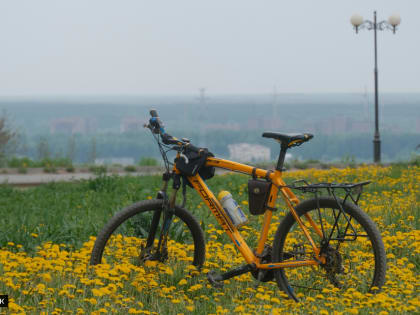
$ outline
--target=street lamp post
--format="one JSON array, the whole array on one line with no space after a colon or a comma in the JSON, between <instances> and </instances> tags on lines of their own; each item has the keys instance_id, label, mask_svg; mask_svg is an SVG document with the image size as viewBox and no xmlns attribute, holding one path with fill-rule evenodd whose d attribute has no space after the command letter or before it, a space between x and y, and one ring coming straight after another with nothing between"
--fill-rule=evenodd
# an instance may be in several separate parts
<instances>
[{"instance_id":1,"label":"street lamp post","mask_svg":"<svg viewBox=\"0 0 420 315\"><path fill-rule=\"evenodd\" d=\"M375 94L375 130L373 142L374 144L374 163L381 163L381 151L380 146L381 146L379 130L378 113L378 77L377 54L377 30L381 30L380 31L388 29L392 30L394 34L397 28L401 21L399 14L394 14L389 17L388 21L377 22L376 11L374 11L374 18L373 22L368 20L364 20L362 16L355 14L351 17L351 21L357 34L359 29L365 29L374 31L374 72Z\"/></svg>"}]
</instances>

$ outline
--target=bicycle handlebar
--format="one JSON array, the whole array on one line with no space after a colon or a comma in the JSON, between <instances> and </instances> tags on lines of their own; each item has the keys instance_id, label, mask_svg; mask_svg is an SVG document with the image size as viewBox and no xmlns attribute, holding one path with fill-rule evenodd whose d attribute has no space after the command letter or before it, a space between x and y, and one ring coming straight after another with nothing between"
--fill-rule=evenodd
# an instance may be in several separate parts
<instances>
[{"instance_id":1,"label":"bicycle handlebar","mask_svg":"<svg viewBox=\"0 0 420 315\"><path fill-rule=\"evenodd\" d=\"M158 117L157 111L153 109L150 110L150 115L153 117Z\"/></svg>"},{"instance_id":2,"label":"bicycle handlebar","mask_svg":"<svg viewBox=\"0 0 420 315\"><path fill-rule=\"evenodd\" d=\"M163 123L159 117L157 112L155 109L151 109L150 112L151 117L149 120L149 124L144 126L152 130L152 132L156 134L160 134L162 138L162 142L167 145L171 144L188 147L188 149L198 153L200 152L201 148L196 147L190 143L178 139L165 132Z\"/></svg>"}]
</instances>

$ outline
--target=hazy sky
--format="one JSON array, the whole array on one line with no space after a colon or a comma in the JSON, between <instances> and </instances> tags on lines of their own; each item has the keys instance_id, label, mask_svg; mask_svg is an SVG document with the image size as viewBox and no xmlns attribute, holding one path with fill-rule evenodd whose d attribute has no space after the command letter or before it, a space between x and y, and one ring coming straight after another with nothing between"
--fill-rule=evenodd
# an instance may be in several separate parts
<instances>
[{"instance_id":1,"label":"hazy sky","mask_svg":"<svg viewBox=\"0 0 420 315\"><path fill-rule=\"evenodd\" d=\"M285 1L209 0L133 1L77 0L66 1L48 0L26 1L0 0L0 96L22 95L135 94L196 94L199 87L207 87L207 93L272 93L275 85L278 93L293 92L356 92L373 91L373 31L362 30L356 35L349 21L352 14L358 13L367 19L373 20L373 10L378 10L378 20L387 19L394 12L401 14L402 22L395 36L391 31L378 32L379 82L380 92L420 92L420 0L318 0Z\"/></svg>"}]
</instances>

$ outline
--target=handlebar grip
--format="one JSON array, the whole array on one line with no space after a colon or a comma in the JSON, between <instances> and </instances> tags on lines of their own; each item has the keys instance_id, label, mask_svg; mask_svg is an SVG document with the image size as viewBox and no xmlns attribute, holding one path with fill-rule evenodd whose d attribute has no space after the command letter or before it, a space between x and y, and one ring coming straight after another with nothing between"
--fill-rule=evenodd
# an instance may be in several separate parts
<instances>
[{"instance_id":1,"label":"handlebar grip","mask_svg":"<svg viewBox=\"0 0 420 315\"><path fill-rule=\"evenodd\" d=\"M178 144L179 142L180 141L176 139L167 133L161 135L163 143L168 145L169 144Z\"/></svg>"},{"instance_id":2,"label":"handlebar grip","mask_svg":"<svg viewBox=\"0 0 420 315\"><path fill-rule=\"evenodd\" d=\"M158 117L158 114L156 110L155 109L151 109L150 111L150 115L153 117Z\"/></svg>"},{"instance_id":3,"label":"handlebar grip","mask_svg":"<svg viewBox=\"0 0 420 315\"><path fill-rule=\"evenodd\" d=\"M183 142L176 138L175 138L167 133L165 133L161 135L162 139L162 142L167 145L172 144L177 145L181 145ZM186 144L186 148L188 151L192 151L198 153L199 153L200 156L204 151L204 153L208 152L207 149L200 148L193 145L189 143Z\"/></svg>"}]
</instances>

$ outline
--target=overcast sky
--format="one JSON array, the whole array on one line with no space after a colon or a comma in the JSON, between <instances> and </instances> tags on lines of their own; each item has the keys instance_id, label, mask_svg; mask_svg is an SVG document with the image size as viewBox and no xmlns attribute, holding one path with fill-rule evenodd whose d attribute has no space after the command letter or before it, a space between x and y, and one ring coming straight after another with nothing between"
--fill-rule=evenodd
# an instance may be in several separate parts
<instances>
[{"instance_id":1,"label":"overcast sky","mask_svg":"<svg viewBox=\"0 0 420 315\"><path fill-rule=\"evenodd\" d=\"M196 94L199 87L207 87L207 94L244 93L272 93L275 86L278 93L293 93L356 92L373 91L373 31L362 30L356 35L349 20L355 12L367 19L373 20L373 11L377 9L379 21L386 19L395 12L400 14L402 22L395 36L391 31L378 32L379 92L420 92L420 0L355 0L349 1L327 0L276 1L218 0L125 1L85 0L58 1L54 0L0 1L0 96L111 94Z\"/></svg>"}]
</instances>

